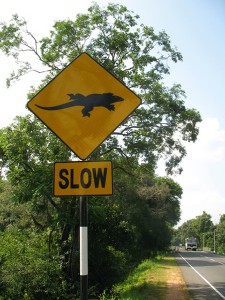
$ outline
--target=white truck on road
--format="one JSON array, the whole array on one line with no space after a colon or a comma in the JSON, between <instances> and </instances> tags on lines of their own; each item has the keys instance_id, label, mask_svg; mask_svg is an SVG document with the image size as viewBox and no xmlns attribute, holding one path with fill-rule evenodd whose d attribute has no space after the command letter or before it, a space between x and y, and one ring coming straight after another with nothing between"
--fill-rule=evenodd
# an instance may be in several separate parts
<instances>
[{"instance_id":1,"label":"white truck on road","mask_svg":"<svg viewBox=\"0 0 225 300\"><path fill-rule=\"evenodd\" d=\"M189 237L191 238L186 238L185 241L185 250L189 250L189 249L193 251L196 251L197 249L197 239L193 237Z\"/></svg>"}]
</instances>

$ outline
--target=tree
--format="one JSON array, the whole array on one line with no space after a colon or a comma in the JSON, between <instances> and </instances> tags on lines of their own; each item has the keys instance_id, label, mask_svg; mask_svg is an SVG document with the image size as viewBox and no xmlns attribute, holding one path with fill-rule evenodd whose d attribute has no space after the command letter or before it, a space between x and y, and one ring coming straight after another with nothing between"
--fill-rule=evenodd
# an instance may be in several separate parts
<instances>
[{"instance_id":1,"label":"tree","mask_svg":"<svg viewBox=\"0 0 225 300\"><path fill-rule=\"evenodd\" d=\"M49 299L50 296L53 299L66 299L61 282L60 265L60 259L55 254L57 253L49 253L48 245L47 241L49 236L45 233L36 234L34 229L25 229L22 231L15 227L11 227L1 233L0 240L1 245L0 254L1 258L0 269L1 283L0 296L5 297L1 299Z\"/></svg>"},{"instance_id":2,"label":"tree","mask_svg":"<svg viewBox=\"0 0 225 300\"><path fill-rule=\"evenodd\" d=\"M213 235L215 234L216 250L216 252L223 254L225 253L225 236L224 232L225 228L225 214L223 214L220 216L220 220L218 225L214 228L215 232L215 233L213 231Z\"/></svg>"},{"instance_id":3,"label":"tree","mask_svg":"<svg viewBox=\"0 0 225 300\"><path fill-rule=\"evenodd\" d=\"M95 2L89 9L87 14L78 14L75 20L56 21L49 35L38 42L28 29L26 21L14 15L9 24L0 23L0 48L6 55L14 57L19 67L17 71L12 73L7 82L9 84L31 71L45 72L46 76L38 87L32 89L28 96L30 98L45 85L79 54L86 51L142 98L143 104L96 150L90 158L112 159L114 167L114 196L110 205L107 198L90 201L90 245L96 245L89 250L92 257L100 256L105 263L101 264L92 259L92 268L97 271L90 282L98 291L109 286L110 282L101 282L101 286L95 281L98 276L98 267L107 274L111 274L110 283L119 278L119 272L127 266L127 262L134 261L137 250L148 249L139 253L140 260L146 253L167 247L171 236L171 227L178 222L180 214L179 201L182 191L178 185L168 178L156 178L155 169L158 159L164 156L168 173L181 171L180 163L185 154L184 142L196 140L198 133L197 123L201 121L199 113L195 110L186 108L184 102L185 94L180 85L165 88L162 78L169 73L168 61L179 62L183 57L171 44L169 37L164 31L156 34L152 28L138 23L138 16L123 6L110 4L102 10ZM72 197L62 199L52 197L52 189L53 163L57 161L67 161L75 157L67 148L33 116L15 118L14 123L0 131L0 158L1 168L5 168L7 177L12 187L13 203L26 204L31 218L36 229L37 238L39 229L42 237L48 235L48 247L59 249L56 255L60 258L61 286L66 281L69 295L76 295L78 271L78 232L79 216L77 199ZM28 61L21 61L28 52L36 57L41 65L40 71ZM43 298L53 297L48 292Z\"/></svg>"},{"instance_id":4,"label":"tree","mask_svg":"<svg viewBox=\"0 0 225 300\"><path fill-rule=\"evenodd\" d=\"M5 230L10 227L16 224L17 228L22 229L20 230L24 229L29 228L32 222L29 215L29 211L27 203L20 204L16 204L9 200L12 198L12 194L13 190L10 184L7 180L1 180L0 178L0 232Z\"/></svg>"},{"instance_id":5,"label":"tree","mask_svg":"<svg viewBox=\"0 0 225 300\"><path fill-rule=\"evenodd\" d=\"M78 55L84 51L88 53L142 98L143 104L107 141L98 151L100 156L111 151L111 156L119 154L131 158L141 159L155 166L158 159L163 156L166 160L166 167L168 172L181 171L179 164L186 152L182 141L195 141L198 134L197 124L201 121L200 115L196 110L186 108L184 104L185 94L180 85L176 84L169 88L165 87L162 82L163 76L169 74L169 61L177 62L182 60L182 55L173 47L167 34L163 31L156 34L152 28L138 23L138 16L128 10L125 6L110 4L105 8L101 9L96 2L89 9L87 14L79 14L74 21L56 21L49 36L37 41L27 27L26 21L14 15L10 24L1 23L0 32L0 48L6 55L14 57L18 62L19 68L17 72L13 72L8 80L8 84L31 71L37 71L28 61L23 62L19 60L28 52L33 54L41 63L43 67L39 72L47 72L47 76L43 80L41 85L30 93L29 98ZM117 137L124 142L119 144Z\"/></svg>"},{"instance_id":6,"label":"tree","mask_svg":"<svg viewBox=\"0 0 225 300\"><path fill-rule=\"evenodd\" d=\"M185 238L192 237L196 237L198 241L198 247L203 247L203 238L204 240L204 247L208 247L212 248L213 240L213 231L214 227L213 223L211 219L212 217L204 211L203 211L202 215L197 216L193 219L187 221L182 224L178 229L176 233L177 236L182 242L184 245Z\"/></svg>"},{"instance_id":7,"label":"tree","mask_svg":"<svg viewBox=\"0 0 225 300\"><path fill-rule=\"evenodd\" d=\"M77 256L78 250L78 239L79 217L78 202L71 198L65 199L54 198L52 195L52 189L53 167L55 161L67 161L71 156L70 152L41 122L37 122L33 116L28 115L27 117L18 117L12 125L4 129L0 130L1 165L5 167L7 177L11 184L11 195L7 200L8 202L7 215L12 212L9 211L10 204L15 215L15 210L21 210L26 207L26 211L22 213L29 219L29 223L34 224L36 229L49 233L49 237L48 248L58 247L58 254L61 258L62 268L62 273L66 274L67 278L71 278L78 277L78 271L79 267L78 263L74 264L74 256ZM18 221L14 223L18 228ZM3 218L4 211L2 210L1 214Z\"/></svg>"},{"instance_id":8,"label":"tree","mask_svg":"<svg viewBox=\"0 0 225 300\"><path fill-rule=\"evenodd\" d=\"M180 217L180 208L179 201L182 194L182 190L180 186L172 180L168 178L152 178L145 174L145 176L143 177L138 189L140 198L139 201L145 201L147 207L145 209L148 213L148 218L149 218L147 230L151 229L150 230L150 234L145 234L145 241L147 236L149 236L149 244L155 245L155 249L153 248L156 251L160 249L165 249L170 243L172 236L172 227L179 221Z\"/></svg>"},{"instance_id":9,"label":"tree","mask_svg":"<svg viewBox=\"0 0 225 300\"><path fill-rule=\"evenodd\" d=\"M115 192L113 197L95 198L89 200L89 234L90 284L96 293L110 287L113 283L117 282L129 269L129 264L138 261L160 249L165 249L168 245L171 235L169 224L175 224L179 219L179 205L177 201L181 194L181 189L169 179L154 179L148 170L147 166L137 166L135 171L136 177L121 173L120 169L115 170L116 175L114 180ZM23 197L21 199L9 196L6 201L9 205L0 212L0 219L7 214L27 208L22 218L31 216L34 223L28 222L22 225L20 219L14 220L10 214L9 226L2 227L4 231L1 242L4 246L1 254L10 253L15 249L22 255L4 256L4 264L0 265L0 272L5 273L8 268L13 275L12 277L3 275L4 293L14 297L22 297L20 293L26 293L29 297L40 298L40 290L46 289L45 294L41 294L42 299L52 297L54 289L54 295L62 295L64 300L70 294L77 294L77 289L71 283L72 278L76 284L78 280L78 251L76 247L78 241L76 232L79 219L72 205L76 206L76 199L52 199L48 206L46 202L42 203L42 195L35 195L29 199ZM14 128L14 135L20 133L20 139L29 141L29 133L32 140L35 135L35 131L29 132L24 125L23 134ZM41 176L43 166L43 175L45 168L45 164L32 165L34 172L38 165ZM56 272L60 272L56 290L50 282L55 281ZM40 183L31 180L29 188L36 190ZM20 188L20 183L25 178L15 177L16 190ZM46 192L51 184L50 178L46 177L45 187L41 187ZM11 154L10 147L16 146L9 143L2 144ZM40 251L37 241L41 241L45 255ZM18 280L21 272L28 280L22 281ZM34 260L38 260L40 264L35 264L35 269L30 270ZM48 147L46 155L50 158L52 149ZM46 277L42 280L36 274L44 273ZM18 230L18 238L13 240L13 236ZM21 247L27 249L28 253L21 250ZM40 253L41 257L33 254ZM34 160L39 160L38 155ZM42 157L42 151L38 154ZM66 294L65 284L68 290ZM24 171L23 177L27 176ZM55 205L50 204L53 200ZM50 274L46 271L50 269Z\"/></svg>"},{"instance_id":10,"label":"tree","mask_svg":"<svg viewBox=\"0 0 225 300\"><path fill-rule=\"evenodd\" d=\"M213 223L211 219L212 218L210 214L207 214L204 210L202 214L202 215L196 217L196 222L197 228L199 233L204 233L212 230L213 228Z\"/></svg>"}]
</instances>

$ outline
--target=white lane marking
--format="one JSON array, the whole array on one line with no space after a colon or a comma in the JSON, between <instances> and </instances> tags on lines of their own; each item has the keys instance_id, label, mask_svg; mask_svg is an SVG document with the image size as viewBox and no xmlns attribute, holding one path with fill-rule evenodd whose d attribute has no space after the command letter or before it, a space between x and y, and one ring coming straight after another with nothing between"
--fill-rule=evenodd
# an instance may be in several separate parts
<instances>
[{"instance_id":1,"label":"white lane marking","mask_svg":"<svg viewBox=\"0 0 225 300\"><path fill-rule=\"evenodd\" d=\"M213 290L223 299L225 299L225 295L224 297L212 284L197 271L181 254L179 254L182 259L198 274Z\"/></svg>"},{"instance_id":2,"label":"white lane marking","mask_svg":"<svg viewBox=\"0 0 225 300\"><path fill-rule=\"evenodd\" d=\"M213 259L206 256L205 257L205 258L210 259L210 260L222 265L224 265L224 263L220 262L217 261Z\"/></svg>"}]
</instances>

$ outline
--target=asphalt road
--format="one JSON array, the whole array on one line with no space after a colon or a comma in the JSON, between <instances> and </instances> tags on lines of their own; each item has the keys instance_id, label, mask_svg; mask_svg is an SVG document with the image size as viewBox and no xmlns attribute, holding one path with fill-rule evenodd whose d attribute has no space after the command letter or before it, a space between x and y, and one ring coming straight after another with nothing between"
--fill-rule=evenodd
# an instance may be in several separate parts
<instances>
[{"instance_id":1,"label":"asphalt road","mask_svg":"<svg viewBox=\"0 0 225 300\"><path fill-rule=\"evenodd\" d=\"M225 256L221 256L213 253L209 253L197 251L181 251L176 254L177 261L182 273L190 293L194 300L218 300L225 299Z\"/></svg>"}]
</instances>

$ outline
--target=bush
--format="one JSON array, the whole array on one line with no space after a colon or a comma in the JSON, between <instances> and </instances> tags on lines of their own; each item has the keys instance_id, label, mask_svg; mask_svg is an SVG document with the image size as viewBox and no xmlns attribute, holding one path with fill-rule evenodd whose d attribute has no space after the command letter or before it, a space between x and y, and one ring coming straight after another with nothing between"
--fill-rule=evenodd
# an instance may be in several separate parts
<instances>
[{"instance_id":1,"label":"bush","mask_svg":"<svg viewBox=\"0 0 225 300\"><path fill-rule=\"evenodd\" d=\"M0 267L0 296L4 296L4 299L61 299L56 297L62 293L61 285L62 285L60 274L60 263L59 258L49 253L48 244L48 233L36 232L29 230L21 230L13 228L7 230L0 235L0 242L1 246L0 251L0 256L1 260Z\"/></svg>"}]
</instances>

